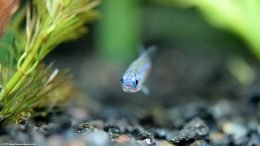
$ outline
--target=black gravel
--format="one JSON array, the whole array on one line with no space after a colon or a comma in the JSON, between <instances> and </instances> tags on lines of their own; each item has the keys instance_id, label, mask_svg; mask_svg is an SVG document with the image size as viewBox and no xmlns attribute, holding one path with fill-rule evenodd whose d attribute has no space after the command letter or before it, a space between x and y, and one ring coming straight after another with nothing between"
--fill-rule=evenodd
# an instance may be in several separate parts
<instances>
[{"instance_id":1,"label":"black gravel","mask_svg":"<svg viewBox=\"0 0 260 146\"><path fill-rule=\"evenodd\" d=\"M140 115L137 116L133 113L131 114L125 111L125 115L120 114L109 119L102 119L102 117L97 118L96 116L92 115L86 117L85 122L75 121L73 119L74 115L69 114L71 110L78 107L68 107L66 111L62 114L49 114L47 122L37 122L32 120L32 119L19 124L10 125L0 129L0 139L1 143L30 143L40 145L51 145L54 143L58 143L58 145L62 145L66 144L71 145L75 144L82 145L89 144L92 146L104 146L108 145L123 146L130 146L134 145L139 146L155 145L166 146L217 146L221 145L234 146L260 146L260 131L259 118L249 115L244 118L240 116L236 113L243 113L245 108L242 108L237 111L233 111L234 107L237 103L226 100L221 100L212 105L200 102L193 102L182 105L178 107L168 107L161 111L165 111L159 114L166 116L158 116L172 125L167 124L163 125L158 118L151 110L144 112L143 117L149 117L151 124L147 119L145 123L143 118L140 119ZM108 108L117 108L122 111L124 110L119 108L121 107L105 107ZM245 102L244 105L249 104Z\"/></svg>"}]
</instances>

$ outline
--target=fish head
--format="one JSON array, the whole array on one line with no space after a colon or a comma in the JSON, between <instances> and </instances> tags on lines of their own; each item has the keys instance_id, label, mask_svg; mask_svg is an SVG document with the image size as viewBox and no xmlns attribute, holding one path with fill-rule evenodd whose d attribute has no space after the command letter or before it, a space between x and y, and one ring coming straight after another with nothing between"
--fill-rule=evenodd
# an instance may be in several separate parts
<instances>
[{"instance_id":1,"label":"fish head","mask_svg":"<svg viewBox=\"0 0 260 146\"><path fill-rule=\"evenodd\" d=\"M138 91L139 91L138 84L139 81L138 80L136 76L136 74L125 74L121 79L121 83L123 91L127 92L134 93Z\"/></svg>"}]
</instances>

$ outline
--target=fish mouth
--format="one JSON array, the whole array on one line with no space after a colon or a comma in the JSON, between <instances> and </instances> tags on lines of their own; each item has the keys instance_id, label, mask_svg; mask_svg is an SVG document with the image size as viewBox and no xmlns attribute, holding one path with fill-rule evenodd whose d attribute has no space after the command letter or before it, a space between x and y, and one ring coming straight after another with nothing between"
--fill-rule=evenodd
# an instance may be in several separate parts
<instances>
[{"instance_id":1,"label":"fish mouth","mask_svg":"<svg viewBox=\"0 0 260 146\"><path fill-rule=\"evenodd\" d=\"M123 91L126 92L133 93L137 92L137 89L133 88L132 88L129 86L122 86Z\"/></svg>"}]
</instances>

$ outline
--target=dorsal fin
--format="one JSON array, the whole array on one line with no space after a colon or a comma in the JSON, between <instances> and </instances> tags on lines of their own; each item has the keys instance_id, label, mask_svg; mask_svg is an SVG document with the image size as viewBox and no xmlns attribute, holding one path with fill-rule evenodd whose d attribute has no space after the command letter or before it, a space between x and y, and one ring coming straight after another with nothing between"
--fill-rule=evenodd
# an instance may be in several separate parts
<instances>
[{"instance_id":1,"label":"dorsal fin","mask_svg":"<svg viewBox=\"0 0 260 146\"><path fill-rule=\"evenodd\" d=\"M147 57L152 58L156 52L157 48L157 46L153 45L149 47L141 54Z\"/></svg>"}]
</instances>

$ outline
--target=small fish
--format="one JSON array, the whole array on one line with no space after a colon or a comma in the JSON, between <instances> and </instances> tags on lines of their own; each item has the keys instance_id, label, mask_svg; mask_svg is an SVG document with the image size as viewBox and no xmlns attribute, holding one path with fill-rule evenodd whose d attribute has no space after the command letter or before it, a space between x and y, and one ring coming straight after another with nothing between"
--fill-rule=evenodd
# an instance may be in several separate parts
<instances>
[{"instance_id":1,"label":"small fish","mask_svg":"<svg viewBox=\"0 0 260 146\"><path fill-rule=\"evenodd\" d=\"M145 95L148 95L149 93L148 87L144 86L144 83L150 73L152 64L151 59L156 50L156 46L152 46L147 49L129 66L127 70L122 77L121 80L122 87L123 91L131 93L135 93L141 90L142 90Z\"/></svg>"}]
</instances>

